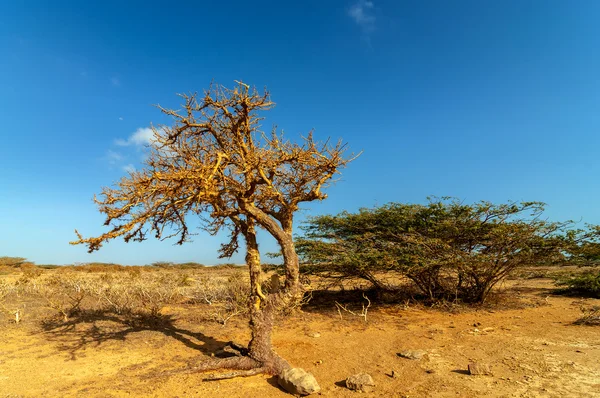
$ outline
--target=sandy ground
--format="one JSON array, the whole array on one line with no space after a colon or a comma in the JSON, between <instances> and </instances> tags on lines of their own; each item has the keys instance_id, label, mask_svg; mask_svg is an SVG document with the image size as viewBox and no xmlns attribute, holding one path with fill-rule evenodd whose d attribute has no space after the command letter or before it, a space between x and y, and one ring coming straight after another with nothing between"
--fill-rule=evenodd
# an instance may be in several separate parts
<instances>
[{"instance_id":1,"label":"sandy ground","mask_svg":"<svg viewBox=\"0 0 600 398\"><path fill-rule=\"evenodd\" d=\"M371 306L366 322L361 318L343 312L341 319L334 306L312 308L281 321L274 334L274 344L278 352L292 363L313 373L322 387L322 395L336 397L352 397L358 394L343 387L345 378L360 371L370 373L376 382L376 390L363 396L392 397L600 397L600 327L576 326L571 323L580 316L580 305L600 305L600 300L550 295L551 281L546 278L514 281L509 292L520 303L518 307L458 311L454 313L416 306ZM250 333L243 319L233 320L224 327L214 323L201 322L195 307L166 307L163 312L171 316L172 321L151 327L146 325L130 326L110 316L78 321L47 330L34 321L0 325L0 397L283 397L290 396L278 388L275 378L263 376L208 382L202 382L199 374L160 376L161 371L184 368L189 361L199 360L222 347L229 340L246 342ZM466 370L470 362L486 363L492 368L493 376L470 376ZM428 351L421 360L400 358L396 353L408 349ZM397 373L396 379L390 376L392 369Z\"/></svg>"}]
</instances>

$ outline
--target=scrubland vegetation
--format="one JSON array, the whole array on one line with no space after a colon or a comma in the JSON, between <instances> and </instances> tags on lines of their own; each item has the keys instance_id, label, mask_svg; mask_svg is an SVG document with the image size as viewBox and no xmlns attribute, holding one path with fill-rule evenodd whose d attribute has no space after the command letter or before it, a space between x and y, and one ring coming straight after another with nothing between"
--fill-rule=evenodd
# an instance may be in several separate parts
<instances>
[{"instance_id":1,"label":"scrubland vegetation","mask_svg":"<svg viewBox=\"0 0 600 398\"><path fill-rule=\"evenodd\" d=\"M48 270L38 268L32 264L25 265L21 263L19 267L4 267L0 269L0 303L5 320L18 323L26 317L31 317L27 310L34 302L38 308L36 315L41 317L38 321L46 322L50 320L68 322L72 317L103 312L134 319L143 318L150 320L161 316L161 309L170 304L194 304L207 306L206 320L226 324L233 316L247 314L248 287L245 270L233 265L205 268L197 264L172 265L168 267L160 266L123 266L116 264L91 264L75 266L63 266Z\"/></svg>"},{"instance_id":2,"label":"scrubland vegetation","mask_svg":"<svg viewBox=\"0 0 600 398\"><path fill-rule=\"evenodd\" d=\"M218 250L222 259L245 250L245 266L206 267L196 263L174 264L163 260L144 267L98 264L38 267L21 257L1 257L0 304L5 321L19 324L29 319L39 321L44 331L73 329L80 322L92 322L91 338L101 340L95 320L117 321L137 331L156 328L195 347L173 324L173 307L181 314L201 307L195 322L226 326L237 317L246 319L251 339L247 346L232 343L221 348L234 356L204 360L167 374L228 370L232 372L207 377L211 380L263 374L277 376L281 387L293 394L315 393L321 390L312 374L293 366L273 348L272 335L275 322L294 315L311 300L340 318L353 317L367 324L373 310L382 304L405 308L413 304L443 308L488 306L496 290L509 276L532 272L530 267L577 265L594 271L567 277L558 271L560 292L597 296L600 255L600 226L546 220L543 202L476 203L468 204L452 198L433 198L426 204L393 203L370 209L309 218L301 236L294 236L294 216L302 203L326 199L325 189L339 172L357 157L346 155L346 144L315 141L311 132L297 145L275 129L269 134L260 131L261 113L274 107L268 92L261 93L240 81L232 90L215 84L203 94L184 95L181 110L158 108L174 120L171 126L152 127L153 137L143 169L132 172L94 198L109 230L98 236L86 237L76 231L75 245L85 245L90 253L100 249L107 242L120 237L126 242L146 240L150 234L158 239L175 238L177 244L185 244L191 238L190 216L209 234L226 233L229 239ZM263 264L256 235L258 230L267 231L277 242L281 264ZM593 325L598 316L596 309L584 308L580 324ZM289 374L301 374L300 381L301 387L290 380ZM186 336L206 336L185 331Z\"/></svg>"}]
</instances>

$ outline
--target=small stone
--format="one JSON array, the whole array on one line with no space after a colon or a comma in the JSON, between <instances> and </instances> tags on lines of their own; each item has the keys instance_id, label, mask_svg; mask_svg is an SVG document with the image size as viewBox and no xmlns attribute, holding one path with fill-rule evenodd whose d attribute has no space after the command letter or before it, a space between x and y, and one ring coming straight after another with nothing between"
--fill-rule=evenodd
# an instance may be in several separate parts
<instances>
[{"instance_id":1,"label":"small stone","mask_svg":"<svg viewBox=\"0 0 600 398\"><path fill-rule=\"evenodd\" d=\"M313 332L315 333L311 333L310 332L309 337L317 338L321 337L321 334L318 332Z\"/></svg>"},{"instance_id":2,"label":"small stone","mask_svg":"<svg viewBox=\"0 0 600 398\"><path fill-rule=\"evenodd\" d=\"M397 353L398 356L408 359L414 360L418 360L422 358L428 352L421 350L406 350L401 352Z\"/></svg>"},{"instance_id":3,"label":"small stone","mask_svg":"<svg viewBox=\"0 0 600 398\"><path fill-rule=\"evenodd\" d=\"M470 363L468 366L469 374L472 375L492 375L489 365L480 363Z\"/></svg>"},{"instance_id":4,"label":"small stone","mask_svg":"<svg viewBox=\"0 0 600 398\"><path fill-rule=\"evenodd\" d=\"M391 377L394 378L399 378L400 376L400 374L394 370L392 370L391 373Z\"/></svg>"},{"instance_id":5,"label":"small stone","mask_svg":"<svg viewBox=\"0 0 600 398\"><path fill-rule=\"evenodd\" d=\"M436 371L432 369L428 369L427 368L426 373L430 374L434 374L435 372Z\"/></svg>"},{"instance_id":6,"label":"small stone","mask_svg":"<svg viewBox=\"0 0 600 398\"><path fill-rule=\"evenodd\" d=\"M365 373L360 373L349 377L346 380L346 385L348 389L363 392L373 392L375 385L374 381L370 375Z\"/></svg>"},{"instance_id":7,"label":"small stone","mask_svg":"<svg viewBox=\"0 0 600 398\"><path fill-rule=\"evenodd\" d=\"M313 375L300 368L291 368L285 370L279 375L278 382L281 387L290 393L296 395L308 395L320 392L320 387Z\"/></svg>"}]
</instances>

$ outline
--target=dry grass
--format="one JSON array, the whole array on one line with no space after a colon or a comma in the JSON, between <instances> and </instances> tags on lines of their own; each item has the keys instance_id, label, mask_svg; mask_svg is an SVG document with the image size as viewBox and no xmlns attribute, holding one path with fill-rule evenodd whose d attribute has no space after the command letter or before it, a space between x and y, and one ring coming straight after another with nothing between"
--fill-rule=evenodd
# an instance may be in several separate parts
<instances>
[{"instance_id":1,"label":"dry grass","mask_svg":"<svg viewBox=\"0 0 600 398\"><path fill-rule=\"evenodd\" d=\"M63 267L56 269L40 269L32 267L19 271L15 269L0 276L0 320L19 323L21 320L42 321L57 317L61 322L67 322L73 317L98 312L109 313L125 318L160 317L164 308L170 305L194 304L203 308L204 319L224 325L232 318L247 313L248 283L244 272L238 268L221 268L218 273L200 268L195 269L140 267L126 267L114 265L99 266L94 265L90 267ZM27 306L28 312L22 311Z\"/></svg>"}]
</instances>

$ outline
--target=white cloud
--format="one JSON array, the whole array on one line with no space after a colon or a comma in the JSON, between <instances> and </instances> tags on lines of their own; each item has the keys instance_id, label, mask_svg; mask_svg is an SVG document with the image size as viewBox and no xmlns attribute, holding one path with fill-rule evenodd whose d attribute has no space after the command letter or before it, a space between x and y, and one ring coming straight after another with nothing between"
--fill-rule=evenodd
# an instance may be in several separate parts
<instances>
[{"instance_id":1,"label":"white cloud","mask_svg":"<svg viewBox=\"0 0 600 398\"><path fill-rule=\"evenodd\" d=\"M116 87L119 87L121 84L120 79L116 77L112 77L110 80L111 84Z\"/></svg>"},{"instance_id":2,"label":"white cloud","mask_svg":"<svg viewBox=\"0 0 600 398\"><path fill-rule=\"evenodd\" d=\"M349 17L354 20L354 22L366 32L373 30L375 26L376 18L373 14L374 8L374 3L371 1L363 0L359 0L350 7L347 12Z\"/></svg>"},{"instance_id":3,"label":"white cloud","mask_svg":"<svg viewBox=\"0 0 600 398\"><path fill-rule=\"evenodd\" d=\"M124 159L124 156L121 154L117 152L112 150L108 150L106 156L108 160L109 164L113 165L118 163Z\"/></svg>"},{"instance_id":4,"label":"white cloud","mask_svg":"<svg viewBox=\"0 0 600 398\"><path fill-rule=\"evenodd\" d=\"M122 169L127 172L130 173L134 172L136 170L133 164L128 164L124 166L123 165Z\"/></svg>"},{"instance_id":5,"label":"white cloud","mask_svg":"<svg viewBox=\"0 0 600 398\"><path fill-rule=\"evenodd\" d=\"M154 134L151 128L146 127L144 128L139 128L127 139L117 139L115 142L116 145L121 146L143 146L151 144L154 140Z\"/></svg>"}]
</instances>

